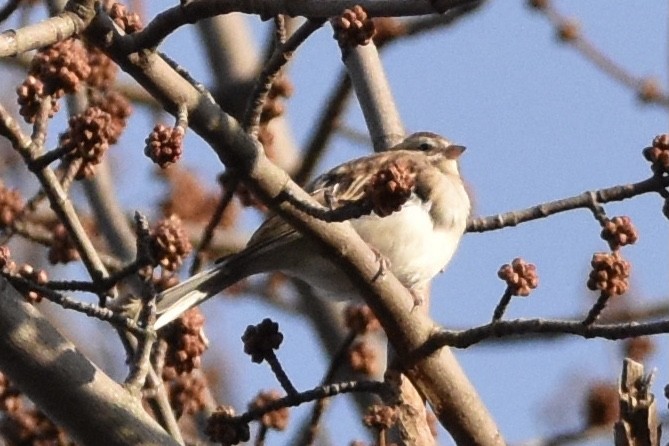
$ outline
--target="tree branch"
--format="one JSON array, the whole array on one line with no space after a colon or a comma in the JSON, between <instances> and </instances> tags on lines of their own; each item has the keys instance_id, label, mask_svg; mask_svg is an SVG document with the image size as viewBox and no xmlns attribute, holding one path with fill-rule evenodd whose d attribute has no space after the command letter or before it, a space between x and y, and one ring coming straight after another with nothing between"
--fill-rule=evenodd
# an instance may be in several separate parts
<instances>
[{"instance_id":1,"label":"tree branch","mask_svg":"<svg viewBox=\"0 0 669 446\"><path fill-rule=\"evenodd\" d=\"M100 433L104 431L104 444L109 445L147 444L178 445L143 409L139 400L134 398L123 388L102 372L57 331L35 308L28 304L4 278L0 278L0 325L5 333L0 339L0 368L18 388L40 407L54 422L63 427L78 444L100 444Z\"/></svg>"}]
</instances>

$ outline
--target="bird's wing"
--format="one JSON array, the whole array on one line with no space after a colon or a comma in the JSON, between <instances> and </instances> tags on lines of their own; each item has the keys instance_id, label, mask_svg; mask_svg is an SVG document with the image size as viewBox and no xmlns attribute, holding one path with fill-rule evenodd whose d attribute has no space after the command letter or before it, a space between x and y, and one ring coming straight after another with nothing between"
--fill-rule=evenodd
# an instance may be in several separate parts
<instances>
[{"instance_id":1,"label":"bird's wing","mask_svg":"<svg viewBox=\"0 0 669 446\"><path fill-rule=\"evenodd\" d=\"M416 153L405 150L398 150L389 152L376 153L341 165L316 178L306 189L314 200L324 206L334 209L349 203L364 199L366 192L366 186L377 171L387 168L389 164L399 162L408 162L413 171L418 170L425 160L416 158ZM295 229L276 214L272 214L263 223L252 236L245 250L250 254L254 254L266 247L279 248L286 245L300 237Z\"/></svg>"}]
</instances>

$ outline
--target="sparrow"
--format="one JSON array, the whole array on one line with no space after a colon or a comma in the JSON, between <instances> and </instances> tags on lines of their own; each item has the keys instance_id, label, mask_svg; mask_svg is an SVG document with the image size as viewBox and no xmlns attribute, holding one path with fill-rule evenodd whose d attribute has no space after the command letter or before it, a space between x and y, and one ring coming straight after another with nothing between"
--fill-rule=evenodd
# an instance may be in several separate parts
<instances>
[{"instance_id":1,"label":"sparrow","mask_svg":"<svg viewBox=\"0 0 669 446\"><path fill-rule=\"evenodd\" d=\"M450 261L464 232L470 211L470 201L459 172L458 159L465 149L434 133L418 131L390 149L344 163L315 179L306 189L317 202L331 209L368 200L375 203L368 214L348 220L357 233L380 257L402 284L416 296ZM239 252L218 260L214 266L159 294L156 299L157 317L154 328L158 329L177 318L185 311L201 303L242 279L256 274L277 271L301 280L314 287L319 295L340 300L360 298L359 293L344 273L326 257L319 246L276 215L270 215L252 236L245 248ZM391 194L384 194L387 190L373 185L389 175Z\"/></svg>"}]
</instances>

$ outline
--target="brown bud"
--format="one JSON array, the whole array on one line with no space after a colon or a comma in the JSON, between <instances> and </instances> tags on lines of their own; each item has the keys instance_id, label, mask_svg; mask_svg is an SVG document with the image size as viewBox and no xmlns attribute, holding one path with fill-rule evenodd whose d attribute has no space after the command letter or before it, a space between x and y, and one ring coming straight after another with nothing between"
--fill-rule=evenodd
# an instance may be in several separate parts
<instances>
[{"instance_id":1,"label":"brown bud","mask_svg":"<svg viewBox=\"0 0 669 446\"><path fill-rule=\"evenodd\" d=\"M526 262L520 258L515 258L510 265L508 264L503 265L498 272L498 277L506 282L511 294L517 296L528 296L532 290L538 286L539 279L537 274L535 265Z\"/></svg>"},{"instance_id":2,"label":"brown bud","mask_svg":"<svg viewBox=\"0 0 669 446\"><path fill-rule=\"evenodd\" d=\"M282 407L282 408L266 413L259 419L262 425L268 428L280 431L285 430L288 424L290 415L288 407ZM282 397L280 393L274 389L270 391L260 392L249 405L249 410L253 410L262 409Z\"/></svg>"}]
</instances>

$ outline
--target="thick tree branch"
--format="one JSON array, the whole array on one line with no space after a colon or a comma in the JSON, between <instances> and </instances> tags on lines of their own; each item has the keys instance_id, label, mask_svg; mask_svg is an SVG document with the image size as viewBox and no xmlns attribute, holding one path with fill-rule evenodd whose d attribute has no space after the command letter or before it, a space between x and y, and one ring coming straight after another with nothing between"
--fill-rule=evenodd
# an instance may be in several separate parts
<instances>
[{"instance_id":1,"label":"thick tree branch","mask_svg":"<svg viewBox=\"0 0 669 446\"><path fill-rule=\"evenodd\" d=\"M82 32L94 15L94 0L82 0L73 3L67 10L55 16L33 25L29 25L16 30L5 31L0 36L0 57L15 56L22 53L49 45L77 33Z\"/></svg>"},{"instance_id":2,"label":"thick tree branch","mask_svg":"<svg viewBox=\"0 0 669 446\"><path fill-rule=\"evenodd\" d=\"M474 2L459 0L421 0L408 2L404 0L306 0L284 2L279 2L272 0L193 0L171 8L159 14L140 32L125 37L118 43L120 51L128 53L136 52L143 49L156 47L179 27L218 15L236 12L255 14L268 19L281 14L293 17L302 16L314 19L325 19L340 14L344 9L359 5L372 16L410 16L440 13Z\"/></svg>"},{"instance_id":3,"label":"thick tree branch","mask_svg":"<svg viewBox=\"0 0 669 446\"><path fill-rule=\"evenodd\" d=\"M0 368L16 386L33 401L57 424L63 427L78 444L100 444L100 433L104 431L104 444L123 446L130 444L143 445L149 444L178 445L143 409L140 401L134 398L122 387L102 372L57 331L37 310L26 302L8 283L4 278L0 278L0 324L3 328L4 335L0 337Z\"/></svg>"},{"instance_id":4,"label":"thick tree branch","mask_svg":"<svg viewBox=\"0 0 669 446\"><path fill-rule=\"evenodd\" d=\"M353 87L364 115L366 124L370 134L375 151L381 151L400 143L404 136L404 129L393 98L391 94L389 85L375 45L371 43L367 45L347 48L342 53L342 58L347 70Z\"/></svg>"}]
</instances>

